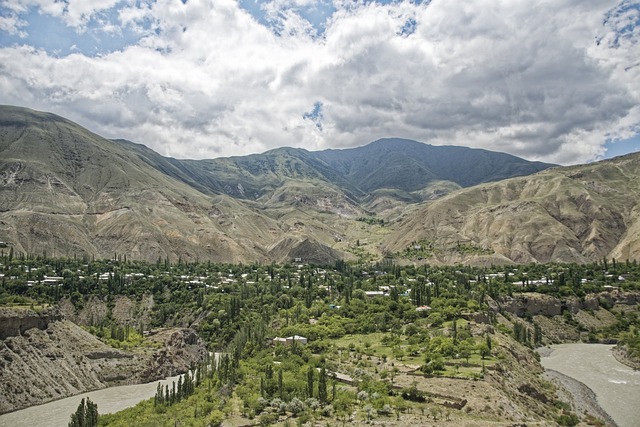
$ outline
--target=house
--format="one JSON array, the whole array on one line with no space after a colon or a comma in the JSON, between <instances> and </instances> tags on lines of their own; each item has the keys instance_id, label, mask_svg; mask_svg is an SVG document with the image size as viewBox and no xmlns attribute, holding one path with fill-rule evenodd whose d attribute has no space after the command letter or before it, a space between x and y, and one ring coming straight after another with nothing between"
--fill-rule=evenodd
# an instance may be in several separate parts
<instances>
[{"instance_id":1,"label":"house","mask_svg":"<svg viewBox=\"0 0 640 427\"><path fill-rule=\"evenodd\" d=\"M294 341L298 344L306 345L308 341L308 339L307 338L302 336L295 335L286 338L286 343L284 344L289 346L293 345Z\"/></svg>"},{"instance_id":2,"label":"house","mask_svg":"<svg viewBox=\"0 0 640 427\"><path fill-rule=\"evenodd\" d=\"M270 340L270 344L273 345L281 344L282 345L286 345L286 338L276 336L276 337Z\"/></svg>"},{"instance_id":3,"label":"house","mask_svg":"<svg viewBox=\"0 0 640 427\"><path fill-rule=\"evenodd\" d=\"M51 276L47 276L45 275L43 280L41 281L46 285L56 285L63 281L64 279L63 277Z\"/></svg>"},{"instance_id":4,"label":"house","mask_svg":"<svg viewBox=\"0 0 640 427\"><path fill-rule=\"evenodd\" d=\"M281 337L276 337L270 340L270 345L275 345L280 344L286 346L292 346L294 342L297 344L307 345L308 340L306 337L296 335L285 338Z\"/></svg>"},{"instance_id":5,"label":"house","mask_svg":"<svg viewBox=\"0 0 640 427\"><path fill-rule=\"evenodd\" d=\"M381 296L385 296L385 293L382 291L365 291L365 295L369 298L372 298Z\"/></svg>"}]
</instances>

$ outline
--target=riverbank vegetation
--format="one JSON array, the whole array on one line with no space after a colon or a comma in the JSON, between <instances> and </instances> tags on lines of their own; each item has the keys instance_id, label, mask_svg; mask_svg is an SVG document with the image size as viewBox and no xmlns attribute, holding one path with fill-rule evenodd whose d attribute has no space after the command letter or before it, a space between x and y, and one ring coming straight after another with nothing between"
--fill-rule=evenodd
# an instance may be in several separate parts
<instances>
[{"instance_id":1,"label":"riverbank vegetation","mask_svg":"<svg viewBox=\"0 0 640 427\"><path fill-rule=\"evenodd\" d=\"M98 421L99 417L97 405L94 403L87 397L86 400L83 398L76 411L70 417L68 427L95 427L98 425Z\"/></svg>"},{"instance_id":2,"label":"riverbank vegetation","mask_svg":"<svg viewBox=\"0 0 640 427\"><path fill-rule=\"evenodd\" d=\"M536 378L536 355L530 349L570 336L590 342L619 340L633 355L640 351L638 303L635 299L640 288L640 268L637 263L608 260L588 265L534 264L478 268L466 266L398 266L389 261L365 266L342 263L323 267L294 263L282 265L235 265L159 260L148 264L116 256L111 260L75 259L53 259L25 256L11 259L1 258L0 302L6 304L60 305L69 307L69 314L83 320L85 328L112 346L128 349L145 345L148 332L167 326L192 326L217 356L205 361L173 388L158 391L155 398L117 414L100 416L100 425L175 425L217 425L224 420L233 424L301 425L314 420L324 423L367 422L377 418L391 425L421 424L427 420L564 418L574 420L555 406L553 389ZM124 297L136 313L124 322L118 310ZM510 385L504 377L518 371L522 384ZM536 305L534 294L546 296L546 302ZM483 390L482 395L471 394L472 389Z\"/></svg>"}]
</instances>

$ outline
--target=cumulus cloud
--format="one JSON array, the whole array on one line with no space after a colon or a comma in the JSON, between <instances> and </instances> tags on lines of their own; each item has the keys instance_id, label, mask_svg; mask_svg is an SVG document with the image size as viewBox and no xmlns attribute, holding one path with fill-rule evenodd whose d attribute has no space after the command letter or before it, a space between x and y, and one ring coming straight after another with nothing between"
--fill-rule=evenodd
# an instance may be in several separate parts
<instances>
[{"instance_id":1,"label":"cumulus cloud","mask_svg":"<svg viewBox=\"0 0 640 427\"><path fill-rule=\"evenodd\" d=\"M142 36L136 44L97 57L76 53L59 58L31 46L5 46L0 49L0 102L52 111L75 120L104 136L126 138L145 144L165 155L196 158L249 154L285 145L316 149L350 147L388 136L407 137L439 145L464 145L509 152L527 158L562 163L575 163L601 158L605 141L637 135L640 124L640 85L638 9L633 2L566 0L561 2L481 0L464 4L441 0L426 2L333 2L331 13L320 32L303 13L316 6L307 0L276 0L263 4L266 24L231 0L205 0L138 2L70 0L62 12L45 0L9 0L14 18L23 19L25 5L36 5L80 28L99 12L116 7L118 25L135 29ZM113 31L113 21L104 24Z\"/></svg>"}]
</instances>

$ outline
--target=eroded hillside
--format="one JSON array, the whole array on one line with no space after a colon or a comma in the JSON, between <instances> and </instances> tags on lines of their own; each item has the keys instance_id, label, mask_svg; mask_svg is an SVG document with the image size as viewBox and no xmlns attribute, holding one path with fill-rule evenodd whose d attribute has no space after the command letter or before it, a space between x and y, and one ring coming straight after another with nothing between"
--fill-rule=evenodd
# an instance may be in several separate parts
<instances>
[{"instance_id":1,"label":"eroded hillside","mask_svg":"<svg viewBox=\"0 0 640 427\"><path fill-rule=\"evenodd\" d=\"M461 190L429 203L407 216L386 241L385 250L390 253L407 254L411 258L443 263L464 262L483 263L526 262L588 262L606 257L624 260L640 258L640 219L638 202L640 195L640 154L633 154L611 160L587 165L552 169L524 178L516 178ZM411 254L411 249L418 246L422 249Z\"/></svg>"},{"instance_id":2,"label":"eroded hillside","mask_svg":"<svg viewBox=\"0 0 640 427\"><path fill-rule=\"evenodd\" d=\"M104 343L91 334L65 318L59 310L52 308L39 313L27 308L0 308L0 409L0 413L7 412L88 391L115 385L153 381L188 370L192 363L199 362L205 355L204 345L194 332L188 329L176 329L164 331L156 337L157 346L134 352L119 350Z\"/></svg>"},{"instance_id":3,"label":"eroded hillside","mask_svg":"<svg viewBox=\"0 0 640 427\"><path fill-rule=\"evenodd\" d=\"M550 167L499 153L453 147L435 147L408 140L381 140L356 149L313 152L286 147L258 155L201 161L168 159L138 144L104 139L65 119L51 114L7 106L0 108L0 241L5 251L52 256L88 256L107 260L119 256L150 261L209 260L216 262L287 262L296 260L331 265L340 260L374 262L390 257L401 263L457 263L588 262L604 258L640 259L639 154L582 166L549 169L532 175L490 183L485 182L533 173Z\"/></svg>"}]
</instances>

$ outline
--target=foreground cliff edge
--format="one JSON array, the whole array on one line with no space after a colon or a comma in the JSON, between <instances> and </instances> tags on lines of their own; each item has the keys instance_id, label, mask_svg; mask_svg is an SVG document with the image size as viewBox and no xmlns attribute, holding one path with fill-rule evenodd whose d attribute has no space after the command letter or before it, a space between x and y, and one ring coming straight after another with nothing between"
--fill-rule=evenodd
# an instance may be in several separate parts
<instances>
[{"instance_id":1,"label":"foreground cliff edge","mask_svg":"<svg viewBox=\"0 0 640 427\"><path fill-rule=\"evenodd\" d=\"M123 351L107 345L88 332L65 318L59 309L54 307L35 310L25 307L0 308L0 414L85 392L115 385L132 384L153 381L187 371L189 367L203 359L206 353L204 345L193 330L176 328L163 330L154 337L155 345L148 348L131 351Z\"/></svg>"}]
</instances>

